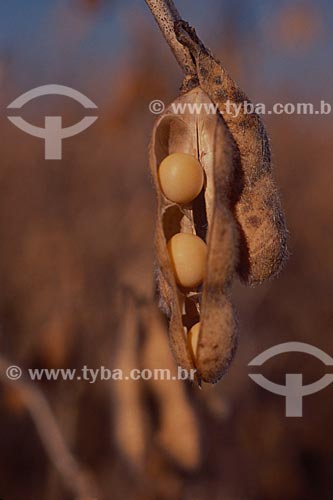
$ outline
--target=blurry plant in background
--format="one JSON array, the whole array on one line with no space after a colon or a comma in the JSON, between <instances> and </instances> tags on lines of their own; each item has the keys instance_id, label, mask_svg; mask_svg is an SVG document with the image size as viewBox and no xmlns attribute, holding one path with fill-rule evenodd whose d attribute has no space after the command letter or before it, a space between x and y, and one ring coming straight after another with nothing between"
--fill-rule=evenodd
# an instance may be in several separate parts
<instances>
[{"instance_id":1,"label":"blurry plant in background","mask_svg":"<svg viewBox=\"0 0 333 500\"><path fill-rule=\"evenodd\" d=\"M308 50L318 39L323 33L323 25L322 14L318 7L306 2L296 2L282 7L276 18L275 35L278 43L280 43L285 50L290 50L297 49L303 51Z\"/></svg>"},{"instance_id":2,"label":"blurry plant in background","mask_svg":"<svg viewBox=\"0 0 333 500\"><path fill-rule=\"evenodd\" d=\"M4 25L0 37L1 164L0 171L0 353L21 367L115 367L123 362L143 366L160 362L172 366L165 343L163 319L152 306L154 197L148 172L148 142L154 118L147 109L150 101L157 98L171 103L181 82L181 75L148 14L144 2L93 2L64 0L32 3L29 16L22 2L4 5L3 20L23 36L12 36ZM330 168L332 161L332 116L272 116L264 118L271 138L276 173L289 223L291 259L278 280L246 292L239 284L234 286L241 329L241 342L234 366L219 385L199 391L180 382L140 383L133 385L125 383L33 382L47 399L67 445L82 468L97 483L102 499L160 500L306 500L331 498L332 438L329 431L333 410L328 389L306 399L303 419L285 419L280 399L259 388L248 379L247 363L258 353L273 345L293 339L314 344L331 354L332 307L331 294L333 277L331 216L333 195ZM244 88L258 101L332 102L331 26L332 16L329 2L291 2L227 1L191 2L184 0L178 6L185 18L198 27L198 32ZM47 454L14 385L0 384L0 498L18 500L28 497L49 500L73 498ZM24 91L46 83L61 83L79 89L99 105L100 117L92 128L65 144L62 162L44 162L42 142L18 131L5 118L5 106ZM321 374L321 366L308 358L287 356L267 364L267 377L278 382L285 372L304 372L305 381L315 381ZM81 109L71 108L64 102L53 104L67 125L82 119ZM86 28L76 36L73 22L52 23L59 11L85 18ZM36 107L31 122L42 120Z\"/></svg>"}]
</instances>

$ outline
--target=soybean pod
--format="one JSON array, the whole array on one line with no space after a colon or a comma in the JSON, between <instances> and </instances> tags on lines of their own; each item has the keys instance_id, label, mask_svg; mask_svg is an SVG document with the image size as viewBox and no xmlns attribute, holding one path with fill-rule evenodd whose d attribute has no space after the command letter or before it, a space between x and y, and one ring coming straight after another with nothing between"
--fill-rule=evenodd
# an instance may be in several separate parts
<instances>
[{"instance_id":1,"label":"soybean pod","mask_svg":"<svg viewBox=\"0 0 333 500\"><path fill-rule=\"evenodd\" d=\"M182 20L176 23L177 39L189 49L195 64L200 87L217 106L221 116L232 136L236 153L234 162L235 170L233 193L235 217L238 223L241 242L238 273L243 282L249 284L257 284L277 275L281 269L287 257L287 231L279 197L272 174L271 154L268 136L260 116L255 112L247 112L245 104L251 104L249 99L219 62L201 42L192 28Z\"/></svg>"},{"instance_id":2,"label":"soybean pod","mask_svg":"<svg viewBox=\"0 0 333 500\"><path fill-rule=\"evenodd\" d=\"M150 165L157 193L156 252L156 270L161 306L170 318L170 341L172 350L179 365L188 370L197 369L197 381L215 382L222 376L232 359L236 343L236 324L234 312L230 299L230 287L238 259L238 230L232 213L230 195L233 178L233 151L230 135L219 114L196 113L192 115L189 111L179 116L174 110L178 104L195 103L211 103L210 98L198 87L180 96L155 123L151 146ZM168 199L162 189L159 178L159 168L171 154L188 154L198 161L203 169L204 179L202 191L190 204L181 205ZM172 254L168 248L174 239L187 237L194 238L189 254L197 252L195 237L202 242L202 248L207 245L202 281L185 283L178 279ZM200 325L195 356L191 347L188 334L192 327L200 321Z\"/></svg>"}]
</instances>

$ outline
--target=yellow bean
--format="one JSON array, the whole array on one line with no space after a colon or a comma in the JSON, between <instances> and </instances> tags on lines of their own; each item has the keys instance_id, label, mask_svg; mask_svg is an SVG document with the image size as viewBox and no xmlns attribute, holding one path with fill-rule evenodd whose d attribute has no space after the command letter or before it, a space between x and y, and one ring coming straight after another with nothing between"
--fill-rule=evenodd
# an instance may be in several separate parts
<instances>
[{"instance_id":1,"label":"yellow bean","mask_svg":"<svg viewBox=\"0 0 333 500\"><path fill-rule=\"evenodd\" d=\"M194 359L196 358L197 349L198 345L198 341L200 328L200 321L192 326L188 333L188 337L187 338L189 347Z\"/></svg>"},{"instance_id":2,"label":"yellow bean","mask_svg":"<svg viewBox=\"0 0 333 500\"><path fill-rule=\"evenodd\" d=\"M204 278L206 268L207 246L205 242L196 235L184 233L176 233L169 241L167 246L177 284L185 288L194 288L200 285Z\"/></svg>"},{"instance_id":3,"label":"yellow bean","mask_svg":"<svg viewBox=\"0 0 333 500\"><path fill-rule=\"evenodd\" d=\"M194 156L183 153L174 153L164 158L160 165L158 173L160 185L163 192L166 198L175 203L182 204L187 204L193 201L198 196L202 189L204 181L204 176L203 169L199 161Z\"/></svg>"}]
</instances>

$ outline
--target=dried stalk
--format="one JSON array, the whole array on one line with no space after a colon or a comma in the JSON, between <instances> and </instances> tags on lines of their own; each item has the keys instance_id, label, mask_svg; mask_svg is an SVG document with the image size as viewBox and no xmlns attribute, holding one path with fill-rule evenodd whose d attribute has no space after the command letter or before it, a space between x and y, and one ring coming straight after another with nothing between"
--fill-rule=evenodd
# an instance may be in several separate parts
<instances>
[{"instance_id":1,"label":"dried stalk","mask_svg":"<svg viewBox=\"0 0 333 500\"><path fill-rule=\"evenodd\" d=\"M66 486L74 495L76 500L97 500L96 489L91 480L86 475L70 451L67 446L48 402L42 392L22 377L20 380L12 381L6 377L6 370L12 364L0 354L0 379L6 384L18 391L23 402L30 414L49 458L59 472Z\"/></svg>"},{"instance_id":2,"label":"dried stalk","mask_svg":"<svg viewBox=\"0 0 333 500\"><path fill-rule=\"evenodd\" d=\"M186 75L195 75L196 71L195 66L188 49L178 42L175 32L175 23L180 21L181 19L180 15L172 0L145 0L161 30L164 37L171 49L178 63Z\"/></svg>"}]
</instances>

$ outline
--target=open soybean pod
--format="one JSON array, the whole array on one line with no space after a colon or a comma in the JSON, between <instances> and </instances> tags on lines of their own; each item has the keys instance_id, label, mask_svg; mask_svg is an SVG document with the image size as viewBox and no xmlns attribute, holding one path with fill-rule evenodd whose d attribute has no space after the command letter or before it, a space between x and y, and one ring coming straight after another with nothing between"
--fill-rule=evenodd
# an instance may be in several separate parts
<instances>
[{"instance_id":1,"label":"open soybean pod","mask_svg":"<svg viewBox=\"0 0 333 500\"><path fill-rule=\"evenodd\" d=\"M257 113L252 112L248 113L245 104L250 102L245 94L232 79L220 63L215 59L198 38L194 30L185 22L179 21L176 26L178 40L189 49L196 65L197 76L200 86L217 106L235 142L238 153L238 158L235 162L235 178L234 191L235 215L239 225L240 235L240 255L238 272L242 280L249 284L256 284L276 275L281 268L287 256L286 231L285 223L277 190L272 176L271 155L268 137L261 119Z\"/></svg>"},{"instance_id":2,"label":"open soybean pod","mask_svg":"<svg viewBox=\"0 0 333 500\"><path fill-rule=\"evenodd\" d=\"M170 317L170 327L169 331L171 347L178 364L187 370L197 369L198 378L211 383L215 382L223 375L231 360L235 349L236 337L236 325L233 308L229 298L229 289L237 263L238 249L238 231L232 212L230 196L234 175L232 142L228 130L218 113L207 113L207 107L212 105L210 98L198 87L181 96L165 110L156 122L153 132L150 161L152 174L158 197L156 230L157 276L162 306ZM199 160L204 170L205 180L203 190L191 205L181 206L167 200L161 190L158 177L158 167L169 154L184 153L192 155ZM208 247L204 278L202 285L193 290L184 289L177 285L166 243L177 233L188 233L197 235L205 241ZM200 320L200 329L195 360L189 345L186 332ZM182 110L182 114L177 114L177 108ZM201 107L195 109L196 104Z\"/></svg>"}]
</instances>

